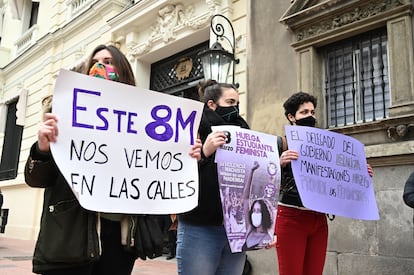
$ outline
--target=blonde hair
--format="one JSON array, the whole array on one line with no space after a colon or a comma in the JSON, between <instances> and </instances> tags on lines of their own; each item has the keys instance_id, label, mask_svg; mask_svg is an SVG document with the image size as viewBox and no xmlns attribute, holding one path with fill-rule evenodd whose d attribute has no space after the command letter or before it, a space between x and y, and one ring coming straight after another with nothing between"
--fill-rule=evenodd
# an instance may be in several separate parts
<instances>
[{"instance_id":1,"label":"blonde hair","mask_svg":"<svg viewBox=\"0 0 414 275\"><path fill-rule=\"evenodd\" d=\"M52 103L53 95L49 95L45 97L41 100L42 108L43 118L46 113L50 113L52 110Z\"/></svg>"},{"instance_id":2,"label":"blonde hair","mask_svg":"<svg viewBox=\"0 0 414 275\"><path fill-rule=\"evenodd\" d=\"M52 103L53 95L49 95L45 97L41 100L42 108L43 119L46 113L51 113L52 111ZM70 69L72 71L80 73L84 70L86 65L84 61L80 63L79 63Z\"/></svg>"}]
</instances>

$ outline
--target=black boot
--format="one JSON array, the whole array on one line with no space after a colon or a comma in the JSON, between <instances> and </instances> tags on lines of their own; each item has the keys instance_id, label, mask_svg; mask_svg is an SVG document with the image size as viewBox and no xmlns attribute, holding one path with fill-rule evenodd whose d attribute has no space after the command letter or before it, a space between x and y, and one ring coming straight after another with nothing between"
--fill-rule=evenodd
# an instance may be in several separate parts
<instances>
[{"instance_id":1,"label":"black boot","mask_svg":"<svg viewBox=\"0 0 414 275\"><path fill-rule=\"evenodd\" d=\"M170 252L166 258L166 260L170 260L174 258L175 258L175 253L171 252Z\"/></svg>"}]
</instances>

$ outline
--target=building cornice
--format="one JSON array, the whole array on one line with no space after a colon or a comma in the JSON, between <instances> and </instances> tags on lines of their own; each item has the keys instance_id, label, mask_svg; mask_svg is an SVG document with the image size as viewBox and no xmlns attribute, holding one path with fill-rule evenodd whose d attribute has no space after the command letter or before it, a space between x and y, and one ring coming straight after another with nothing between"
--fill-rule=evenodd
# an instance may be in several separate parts
<instances>
[{"instance_id":1,"label":"building cornice","mask_svg":"<svg viewBox=\"0 0 414 275\"><path fill-rule=\"evenodd\" d=\"M296 48L300 48L314 44L326 39L328 36L332 39L346 36L347 31L351 36L351 32L361 29L368 30L385 24L388 19L408 13L411 13L413 7L410 0L373 0L375 1L368 0L358 1L354 0L348 1L329 0L301 10L295 10L293 5L285 13L279 21L286 25L295 35L295 40L292 46Z\"/></svg>"},{"instance_id":2,"label":"building cornice","mask_svg":"<svg viewBox=\"0 0 414 275\"><path fill-rule=\"evenodd\" d=\"M194 4L186 4L169 0L161 1L145 1L139 2L129 9L124 11L107 22L113 32L115 41L121 41L125 40L127 50L126 55L131 62L147 54L155 49L161 48L185 35L208 27L212 15L229 7L220 7L222 1L216 0L206 0L207 9L196 12L196 8ZM132 36L132 39L126 39L126 36Z\"/></svg>"}]
</instances>

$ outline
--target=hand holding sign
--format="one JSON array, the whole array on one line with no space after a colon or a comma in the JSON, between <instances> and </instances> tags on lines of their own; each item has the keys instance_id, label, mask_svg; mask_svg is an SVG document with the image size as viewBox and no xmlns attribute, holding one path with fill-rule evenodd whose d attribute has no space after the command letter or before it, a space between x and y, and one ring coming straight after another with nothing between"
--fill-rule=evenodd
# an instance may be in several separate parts
<instances>
[{"instance_id":1,"label":"hand holding sign","mask_svg":"<svg viewBox=\"0 0 414 275\"><path fill-rule=\"evenodd\" d=\"M52 142L56 142L57 140L58 132L57 123L58 119L56 115L55 114L47 113L44 117L44 121L41 126L38 132L38 146L40 151L45 152L49 152L50 150L50 143Z\"/></svg>"},{"instance_id":2,"label":"hand holding sign","mask_svg":"<svg viewBox=\"0 0 414 275\"><path fill-rule=\"evenodd\" d=\"M291 163L292 160L297 160L299 156L298 152L294 150L286 150L281 154L280 161L282 167L284 167L288 164Z\"/></svg>"}]
</instances>

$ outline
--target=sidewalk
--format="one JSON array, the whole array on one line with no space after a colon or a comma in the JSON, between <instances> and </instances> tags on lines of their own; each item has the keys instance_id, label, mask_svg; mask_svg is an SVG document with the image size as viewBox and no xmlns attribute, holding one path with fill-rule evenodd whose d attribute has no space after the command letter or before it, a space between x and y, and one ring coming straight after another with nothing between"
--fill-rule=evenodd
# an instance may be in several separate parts
<instances>
[{"instance_id":1,"label":"sidewalk","mask_svg":"<svg viewBox=\"0 0 414 275\"><path fill-rule=\"evenodd\" d=\"M0 236L0 275L32 275L32 265L31 261L34 248L35 241L7 238ZM138 260L136 262L133 270L132 275L153 275L157 274L170 275L177 275L176 263L176 259L167 261L164 256L155 259L146 261Z\"/></svg>"}]
</instances>

